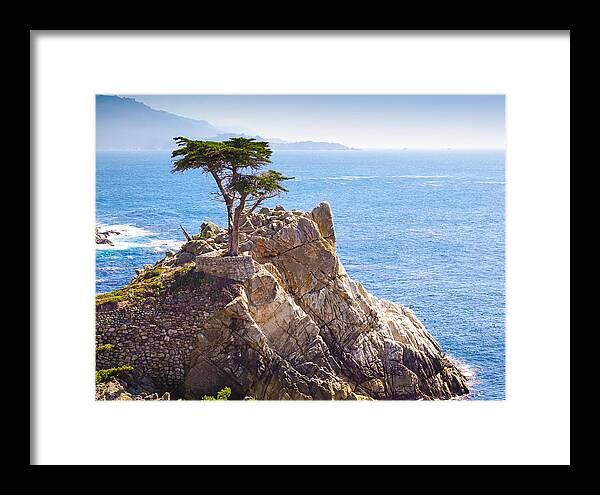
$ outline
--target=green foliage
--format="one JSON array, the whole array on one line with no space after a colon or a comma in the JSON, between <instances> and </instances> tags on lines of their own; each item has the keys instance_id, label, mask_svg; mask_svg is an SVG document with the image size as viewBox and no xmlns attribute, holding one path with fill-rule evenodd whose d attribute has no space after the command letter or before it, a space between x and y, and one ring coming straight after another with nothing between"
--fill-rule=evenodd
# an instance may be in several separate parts
<instances>
[{"instance_id":1,"label":"green foliage","mask_svg":"<svg viewBox=\"0 0 600 495\"><path fill-rule=\"evenodd\" d=\"M223 142L207 141L197 141L182 137L173 138L179 148L172 152L172 158L178 158L173 165L173 172L181 172L192 169L201 169L206 172L220 173L227 169L248 167L256 170L270 161L271 151L267 142L256 141L252 138L231 138Z\"/></svg>"},{"instance_id":2,"label":"green foliage","mask_svg":"<svg viewBox=\"0 0 600 495\"><path fill-rule=\"evenodd\" d=\"M277 194L289 191L281 185L281 181L292 179L294 177L285 177L279 172L272 170L253 175L239 175L235 182L231 182L231 188L241 194L247 194L259 197L262 196L268 196L273 194Z\"/></svg>"},{"instance_id":3,"label":"green foliage","mask_svg":"<svg viewBox=\"0 0 600 495\"><path fill-rule=\"evenodd\" d=\"M96 347L96 353L101 354L109 351L114 348L113 344L105 344Z\"/></svg>"},{"instance_id":4,"label":"green foliage","mask_svg":"<svg viewBox=\"0 0 600 495\"><path fill-rule=\"evenodd\" d=\"M171 278L172 280L170 284L170 290L177 290L184 287L198 288L206 285L209 280L209 276L201 272L196 272L193 265L189 266L189 265L174 271Z\"/></svg>"},{"instance_id":5,"label":"green foliage","mask_svg":"<svg viewBox=\"0 0 600 495\"><path fill-rule=\"evenodd\" d=\"M96 304L97 306L110 302L150 301L158 296L166 290L173 290L183 286L199 287L207 282L208 276L199 272L195 272L192 265L188 265L181 267L174 267L156 266L140 274L124 287L108 293L100 294L96 295Z\"/></svg>"},{"instance_id":6,"label":"green foliage","mask_svg":"<svg viewBox=\"0 0 600 495\"><path fill-rule=\"evenodd\" d=\"M162 273L166 271L166 267L157 266L140 274L140 278L143 280L148 280L157 277Z\"/></svg>"},{"instance_id":7,"label":"green foliage","mask_svg":"<svg viewBox=\"0 0 600 495\"><path fill-rule=\"evenodd\" d=\"M172 152L173 164L172 172L182 172L192 169L199 169L213 177L218 188L217 199L225 203L227 208L229 237L229 255L238 255L237 243L239 227L246 217L256 209L264 200L275 197L288 190L281 185L283 181L291 179L274 170L258 173L258 169L269 163L272 152L268 142L257 141L252 138L237 137L221 142L192 140L184 137L175 137L178 148Z\"/></svg>"},{"instance_id":8,"label":"green foliage","mask_svg":"<svg viewBox=\"0 0 600 495\"><path fill-rule=\"evenodd\" d=\"M231 388L229 387L224 387L224 388L217 392L216 398L211 396L205 395L203 396L202 400L228 400L228 399L231 394Z\"/></svg>"},{"instance_id":9,"label":"green foliage","mask_svg":"<svg viewBox=\"0 0 600 495\"><path fill-rule=\"evenodd\" d=\"M96 305L100 305L111 302L128 301L145 297L156 296L164 287L164 275L168 273L168 268L157 266L147 271L145 271L135 278L128 284L124 287L107 293L96 295Z\"/></svg>"},{"instance_id":10,"label":"green foliage","mask_svg":"<svg viewBox=\"0 0 600 495\"><path fill-rule=\"evenodd\" d=\"M150 292L157 287L152 284L145 285L139 284L131 283L124 287L108 293L100 294L96 295L96 305L100 305L111 302L116 302L129 300L147 295Z\"/></svg>"},{"instance_id":11,"label":"green foliage","mask_svg":"<svg viewBox=\"0 0 600 495\"><path fill-rule=\"evenodd\" d=\"M129 365L122 366L106 369L96 370L96 384L105 382L109 379L114 376L118 376L119 374L133 371L133 367Z\"/></svg>"}]
</instances>

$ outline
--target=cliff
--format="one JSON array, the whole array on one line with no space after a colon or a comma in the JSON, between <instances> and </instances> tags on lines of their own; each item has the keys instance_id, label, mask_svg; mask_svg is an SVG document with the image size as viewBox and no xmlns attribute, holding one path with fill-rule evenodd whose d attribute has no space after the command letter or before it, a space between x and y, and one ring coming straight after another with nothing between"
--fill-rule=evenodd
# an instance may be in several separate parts
<instances>
[{"instance_id":1,"label":"cliff","mask_svg":"<svg viewBox=\"0 0 600 495\"><path fill-rule=\"evenodd\" d=\"M250 217L241 230L241 257L224 257L227 233L213 224L203 224L200 235L185 244L178 253L170 253L154 265L146 265L126 288L97 297L97 344L113 343L114 351L98 357L98 368L130 364L154 384L153 393L168 391L177 398L197 399L228 386L232 388L232 398L281 399L447 399L468 393L466 378L439 346L410 309L375 297L347 275L336 253L336 239L331 209L325 202L309 212L287 211L279 206L274 209L264 208Z\"/></svg>"}]
</instances>

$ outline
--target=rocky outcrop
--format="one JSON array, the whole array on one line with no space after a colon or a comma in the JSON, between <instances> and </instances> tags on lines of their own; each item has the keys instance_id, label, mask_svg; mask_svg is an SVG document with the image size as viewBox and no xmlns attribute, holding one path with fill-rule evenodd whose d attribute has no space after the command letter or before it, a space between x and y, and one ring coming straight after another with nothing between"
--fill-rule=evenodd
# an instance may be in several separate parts
<instances>
[{"instance_id":1,"label":"rocky outcrop","mask_svg":"<svg viewBox=\"0 0 600 495\"><path fill-rule=\"evenodd\" d=\"M95 243L100 244L115 245L109 238L110 235L118 235L122 234L118 231L114 230L101 231L97 226L95 229Z\"/></svg>"},{"instance_id":2,"label":"rocky outcrop","mask_svg":"<svg viewBox=\"0 0 600 495\"><path fill-rule=\"evenodd\" d=\"M143 391L136 393L128 389L128 384L121 379L113 377L105 382L96 385L96 391L95 400L170 400L170 396L169 392L165 392L161 395L155 392L147 392Z\"/></svg>"},{"instance_id":3,"label":"rocky outcrop","mask_svg":"<svg viewBox=\"0 0 600 495\"><path fill-rule=\"evenodd\" d=\"M182 335L180 344L190 350L175 366L181 370L179 391L183 398L192 399L212 394L226 386L232 387L232 398L279 399L447 399L468 393L466 379L450 358L446 356L412 311L406 307L376 298L348 276L336 253L336 242L332 211L326 202L309 212L287 211L282 207L264 208L249 217L241 230L240 245L243 255L235 258L225 256L227 238L226 231L212 228L210 235L200 234L184 245L181 251L160 261L152 269L138 275L138 282L151 270L164 270L162 277L170 277L169 273L191 268L196 275L226 290L197 316L199 309L184 311L175 328ZM177 298L178 291L171 282L161 282L162 290L151 307L138 312L137 328L142 328L146 317L144 311L154 311L155 343L174 329L155 324L162 297ZM133 297L106 310L104 314L119 314L139 307L140 299ZM147 372L160 382L162 372L150 367ZM108 334L99 325L100 343L106 342ZM144 369L148 361L138 358L136 365ZM120 363L127 362L127 354L120 354ZM129 344L123 339L119 344L126 350Z\"/></svg>"}]
</instances>

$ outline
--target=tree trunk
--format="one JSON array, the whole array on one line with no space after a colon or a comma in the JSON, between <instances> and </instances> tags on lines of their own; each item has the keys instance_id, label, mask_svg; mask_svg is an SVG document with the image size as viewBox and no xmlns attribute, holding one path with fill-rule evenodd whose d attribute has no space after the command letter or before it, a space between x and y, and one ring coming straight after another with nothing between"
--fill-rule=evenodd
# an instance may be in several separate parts
<instances>
[{"instance_id":1,"label":"tree trunk","mask_svg":"<svg viewBox=\"0 0 600 495\"><path fill-rule=\"evenodd\" d=\"M228 256L236 256L239 254L239 250L238 246L239 242L239 216L237 210L233 211L232 208L228 208Z\"/></svg>"},{"instance_id":2,"label":"tree trunk","mask_svg":"<svg viewBox=\"0 0 600 495\"><path fill-rule=\"evenodd\" d=\"M239 253L239 234L237 225L233 225L229 236L228 251L229 249L228 256L237 256Z\"/></svg>"}]
</instances>

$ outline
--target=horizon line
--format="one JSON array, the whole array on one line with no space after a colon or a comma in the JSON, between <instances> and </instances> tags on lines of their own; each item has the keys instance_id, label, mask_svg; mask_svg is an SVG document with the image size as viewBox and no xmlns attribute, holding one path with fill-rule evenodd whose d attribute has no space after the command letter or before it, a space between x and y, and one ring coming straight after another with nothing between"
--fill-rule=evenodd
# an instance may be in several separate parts
<instances>
[{"instance_id":1,"label":"horizon line","mask_svg":"<svg viewBox=\"0 0 600 495\"><path fill-rule=\"evenodd\" d=\"M355 147L350 147L347 149L273 149L272 152L301 151L310 152L315 151L330 152L363 151L506 151L506 147L421 147L363 147L359 148ZM96 148L96 151L171 151L177 148Z\"/></svg>"}]
</instances>

